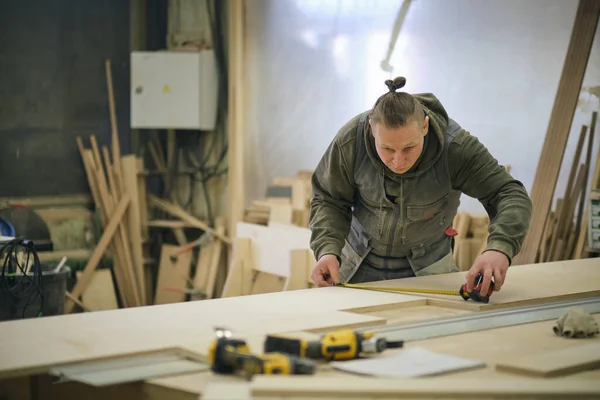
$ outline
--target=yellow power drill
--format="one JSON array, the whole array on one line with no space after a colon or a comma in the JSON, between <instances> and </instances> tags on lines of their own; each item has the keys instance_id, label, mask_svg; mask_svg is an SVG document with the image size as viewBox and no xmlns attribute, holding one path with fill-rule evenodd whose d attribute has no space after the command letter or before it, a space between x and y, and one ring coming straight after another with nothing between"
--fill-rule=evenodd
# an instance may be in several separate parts
<instances>
[{"instance_id":1,"label":"yellow power drill","mask_svg":"<svg viewBox=\"0 0 600 400\"><path fill-rule=\"evenodd\" d=\"M363 333L354 331L350 329L344 329L324 334L319 340L311 341L274 335L268 335L264 341L264 352L279 352L291 355L313 359L340 360L348 360L358 358L362 355L368 355L380 353L389 348L399 348L403 346L403 341L389 341L384 338L371 333Z\"/></svg>"},{"instance_id":2,"label":"yellow power drill","mask_svg":"<svg viewBox=\"0 0 600 400\"><path fill-rule=\"evenodd\" d=\"M316 370L316 365L313 360L303 359L287 354L275 352L269 352L263 355L252 354L247 344L244 340L231 337L230 331L222 328L216 328L216 337L211 344L208 353L208 360L211 366L212 371L219 374L233 374L242 373L245 377L249 379L256 374L277 374L284 375L307 374L314 374Z\"/></svg>"}]
</instances>

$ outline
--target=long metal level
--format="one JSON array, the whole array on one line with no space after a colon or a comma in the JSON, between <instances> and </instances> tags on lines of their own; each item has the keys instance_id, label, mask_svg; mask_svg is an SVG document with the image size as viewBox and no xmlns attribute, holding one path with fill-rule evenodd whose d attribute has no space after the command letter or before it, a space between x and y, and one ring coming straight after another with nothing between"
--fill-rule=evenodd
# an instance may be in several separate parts
<instances>
[{"instance_id":1,"label":"long metal level","mask_svg":"<svg viewBox=\"0 0 600 400\"><path fill-rule=\"evenodd\" d=\"M532 306L518 307L508 309L477 312L471 314L447 317L421 322L405 324L392 324L374 328L362 328L358 330L375 332L383 335L389 340L413 341L445 336L497 328L529 323L558 319L572 308L580 308L591 314L600 312L600 297L580 299L556 302Z\"/></svg>"},{"instance_id":2,"label":"long metal level","mask_svg":"<svg viewBox=\"0 0 600 400\"><path fill-rule=\"evenodd\" d=\"M50 369L49 374L59 377L58 383L73 381L79 382L98 387L133 382L172 375L176 375L207 371L211 367L199 360L190 358L178 351L165 350L150 354L135 354L114 359L87 361L72 364L57 366Z\"/></svg>"}]
</instances>

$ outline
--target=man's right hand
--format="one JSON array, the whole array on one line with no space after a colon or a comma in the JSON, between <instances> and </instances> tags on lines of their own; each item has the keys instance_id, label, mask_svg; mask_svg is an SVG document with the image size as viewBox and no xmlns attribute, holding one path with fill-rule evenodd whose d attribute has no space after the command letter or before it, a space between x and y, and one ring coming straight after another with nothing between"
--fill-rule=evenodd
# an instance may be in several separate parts
<instances>
[{"instance_id":1,"label":"man's right hand","mask_svg":"<svg viewBox=\"0 0 600 400\"><path fill-rule=\"evenodd\" d=\"M330 286L334 284L340 283L339 276L339 262L336 256L332 254L328 254L321 257L316 264L312 272L312 276L311 277L314 283L319 287L323 287Z\"/></svg>"}]
</instances>

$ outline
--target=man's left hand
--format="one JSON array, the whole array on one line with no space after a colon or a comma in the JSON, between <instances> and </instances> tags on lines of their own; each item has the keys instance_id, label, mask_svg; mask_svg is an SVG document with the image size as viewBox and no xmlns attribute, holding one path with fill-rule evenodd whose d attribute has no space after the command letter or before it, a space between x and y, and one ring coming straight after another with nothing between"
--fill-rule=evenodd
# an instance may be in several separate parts
<instances>
[{"instance_id":1,"label":"man's left hand","mask_svg":"<svg viewBox=\"0 0 600 400\"><path fill-rule=\"evenodd\" d=\"M482 274L484 278L481 289L481 293L487 293L493 276L494 280L494 290L499 292L504 282L509 266L509 259L504 253L494 250L488 250L477 257L472 266L466 275L467 285L467 291L472 292L474 285L474 281L478 274Z\"/></svg>"}]
</instances>

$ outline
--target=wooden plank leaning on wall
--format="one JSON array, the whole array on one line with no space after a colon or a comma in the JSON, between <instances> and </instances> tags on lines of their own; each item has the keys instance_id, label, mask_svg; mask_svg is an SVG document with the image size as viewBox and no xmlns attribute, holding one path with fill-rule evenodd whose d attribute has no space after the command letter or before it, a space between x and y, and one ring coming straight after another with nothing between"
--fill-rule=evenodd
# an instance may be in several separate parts
<instances>
[{"instance_id":1,"label":"wooden plank leaning on wall","mask_svg":"<svg viewBox=\"0 0 600 400\"><path fill-rule=\"evenodd\" d=\"M600 2L595 0L580 0L567 53L546 135L538 165L531 194L531 198L534 206L532 216L530 229L520 252L513 260L513 265L531 264L535 262L545 228L546 219L550 209L572 122L598 23L600 12Z\"/></svg>"},{"instance_id":2,"label":"wooden plank leaning on wall","mask_svg":"<svg viewBox=\"0 0 600 400\"><path fill-rule=\"evenodd\" d=\"M243 220L245 204L244 163L245 131L246 127L245 118L245 50L245 10L246 4L245 0L227 0L227 16L228 58L229 62L228 71L228 135L229 157L228 173L229 203L229 235L235 238L237 223Z\"/></svg>"}]
</instances>

